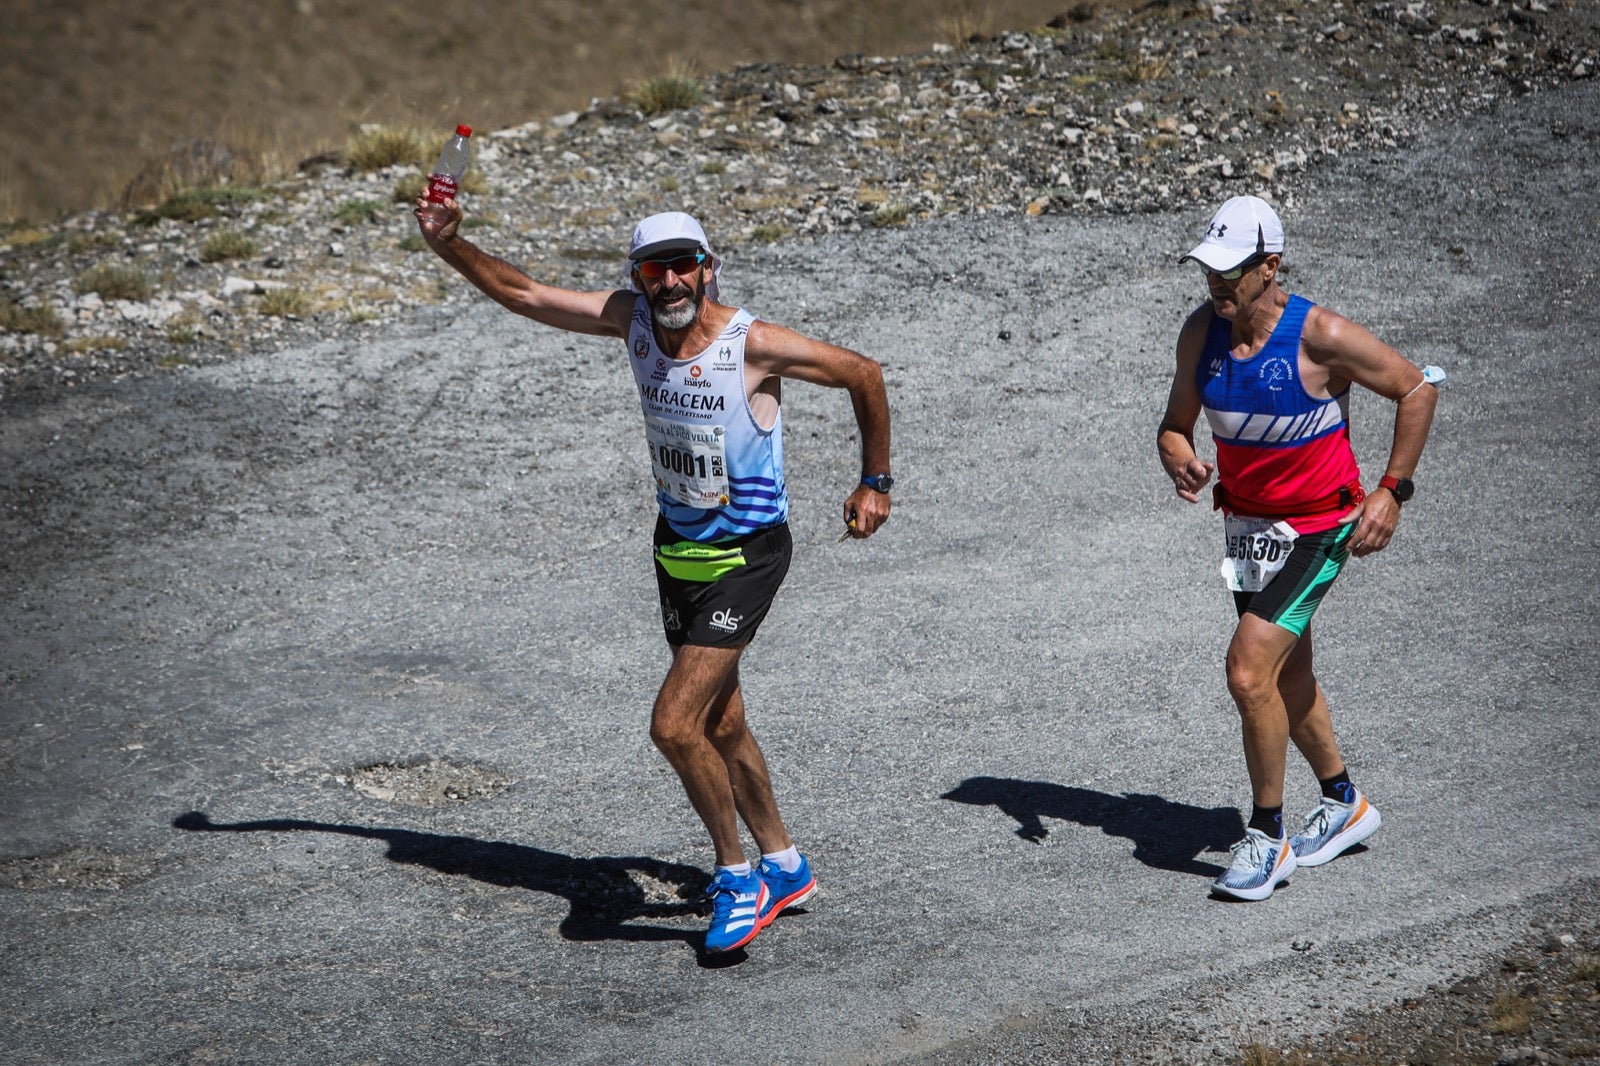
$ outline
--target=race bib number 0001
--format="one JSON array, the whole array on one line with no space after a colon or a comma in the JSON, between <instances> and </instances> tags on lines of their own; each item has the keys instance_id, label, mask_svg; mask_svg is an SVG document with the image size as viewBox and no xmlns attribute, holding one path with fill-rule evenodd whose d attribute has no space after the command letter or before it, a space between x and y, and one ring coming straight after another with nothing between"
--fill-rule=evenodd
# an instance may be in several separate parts
<instances>
[{"instance_id":1,"label":"race bib number 0001","mask_svg":"<svg viewBox=\"0 0 1600 1066\"><path fill-rule=\"evenodd\" d=\"M691 426L646 416L645 424L654 477L658 487L680 503L697 508L708 509L727 505L729 501L724 426Z\"/></svg>"},{"instance_id":2,"label":"race bib number 0001","mask_svg":"<svg viewBox=\"0 0 1600 1066\"><path fill-rule=\"evenodd\" d=\"M1227 515L1225 519L1226 553L1219 570L1231 591L1256 592L1264 588L1286 563L1298 534L1287 522Z\"/></svg>"}]
</instances>

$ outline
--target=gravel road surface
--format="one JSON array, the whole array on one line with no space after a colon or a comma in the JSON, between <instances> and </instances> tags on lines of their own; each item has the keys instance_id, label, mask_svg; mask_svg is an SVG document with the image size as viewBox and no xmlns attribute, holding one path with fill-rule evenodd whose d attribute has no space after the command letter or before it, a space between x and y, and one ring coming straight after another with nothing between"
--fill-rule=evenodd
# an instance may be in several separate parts
<instances>
[{"instance_id":1,"label":"gravel road surface","mask_svg":"<svg viewBox=\"0 0 1600 1066\"><path fill-rule=\"evenodd\" d=\"M1400 148L1347 156L1287 214L1289 284L1450 375L1413 501L1391 549L1353 564L1318 616L1320 669L1356 780L1385 813L1371 847L1297 876L1268 903L1232 906L1206 897L1249 803L1236 721L1220 672L1232 609L1215 573L1221 522L1173 496L1153 457L1177 324L1203 293L1197 273L1176 267L1209 211L1098 218L989 216L778 245L728 265L723 292L762 316L862 350L885 363L895 417L895 518L869 543L835 544L838 504L855 479L853 423L845 395L797 385L785 397L797 556L784 592L745 662L744 683L788 819L823 885L807 912L784 917L728 965L698 953L709 843L645 728L664 663L647 552L650 510L636 409L617 344L541 330L487 303L413 316L366 340L336 340L170 375L23 398L0 409L0 766L9 799L0 815L0 1014L8 1063L156 1063L1209 1061L1249 1038L1279 1041L1414 994L1523 937L1552 895L1596 894L1596 598L1596 476L1600 86L1591 81L1504 102ZM1390 406L1358 393L1352 423L1369 483L1386 457ZM1315 781L1294 766L1288 808L1310 809Z\"/></svg>"}]
</instances>

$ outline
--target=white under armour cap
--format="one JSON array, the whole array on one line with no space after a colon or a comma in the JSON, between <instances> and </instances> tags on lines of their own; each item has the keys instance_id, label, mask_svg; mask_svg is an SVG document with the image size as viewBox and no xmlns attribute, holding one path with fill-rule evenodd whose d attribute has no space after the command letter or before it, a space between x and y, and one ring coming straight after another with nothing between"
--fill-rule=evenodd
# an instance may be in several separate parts
<instances>
[{"instance_id":1,"label":"white under armour cap","mask_svg":"<svg viewBox=\"0 0 1600 1066\"><path fill-rule=\"evenodd\" d=\"M1237 196L1226 201L1209 222L1202 242L1179 260L1180 264L1194 259L1213 271L1222 272L1232 270L1257 254L1280 253L1284 250L1284 231L1278 216L1264 200L1254 196Z\"/></svg>"},{"instance_id":2,"label":"white under armour cap","mask_svg":"<svg viewBox=\"0 0 1600 1066\"><path fill-rule=\"evenodd\" d=\"M717 284L722 262L712 249L701 224L692 216L683 212L672 211L655 214L638 222L633 232L627 266L630 287L632 287L631 273L633 264L646 259L663 258L672 253L684 253L703 249L711 260L712 276L707 285L707 292L713 300L718 299Z\"/></svg>"}]
</instances>

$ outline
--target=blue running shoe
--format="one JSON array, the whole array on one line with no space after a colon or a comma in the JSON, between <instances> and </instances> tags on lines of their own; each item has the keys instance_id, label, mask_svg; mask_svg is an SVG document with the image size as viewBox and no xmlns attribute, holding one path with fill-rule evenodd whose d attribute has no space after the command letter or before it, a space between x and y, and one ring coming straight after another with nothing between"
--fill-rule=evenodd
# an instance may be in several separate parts
<instances>
[{"instance_id":1,"label":"blue running shoe","mask_svg":"<svg viewBox=\"0 0 1600 1066\"><path fill-rule=\"evenodd\" d=\"M792 873L786 873L775 863L763 858L758 865L757 872L768 890L770 897L761 917L762 927L769 925L784 910L804 903L816 893L817 885L807 860L802 855L799 867Z\"/></svg>"},{"instance_id":2,"label":"blue running shoe","mask_svg":"<svg viewBox=\"0 0 1600 1066\"><path fill-rule=\"evenodd\" d=\"M1290 839L1298 865L1310 867L1325 864L1368 837L1381 826L1381 813L1356 790L1353 801L1346 803L1324 797L1317 809L1308 816L1301 830Z\"/></svg>"},{"instance_id":3,"label":"blue running shoe","mask_svg":"<svg viewBox=\"0 0 1600 1066\"><path fill-rule=\"evenodd\" d=\"M752 940L763 927L760 917L769 903L769 891L761 876L754 871L741 877L726 870L719 870L705 892L712 904L712 917L705 941L705 948L708 953L721 953L739 949Z\"/></svg>"},{"instance_id":4,"label":"blue running shoe","mask_svg":"<svg viewBox=\"0 0 1600 1066\"><path fill-rule=\"evenodd\" d=\"M1231 847L1232 863L1213 883L1212 892L1247 901L1260 901L1271 896L1275 887L1287 879L1297 866L1294 850L1285 838L1274 839L1251 827L1244 839Z\"/></svg>"}]
</instances>

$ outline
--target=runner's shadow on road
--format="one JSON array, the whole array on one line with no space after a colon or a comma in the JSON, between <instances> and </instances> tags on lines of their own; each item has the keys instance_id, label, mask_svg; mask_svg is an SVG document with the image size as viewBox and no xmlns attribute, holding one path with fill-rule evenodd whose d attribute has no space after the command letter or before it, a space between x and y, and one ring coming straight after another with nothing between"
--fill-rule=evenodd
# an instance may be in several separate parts
<instances>
[{"instance_id":1,"label":"runner's shadow on road","mask_svg":"<svg viewBox=\"0 0 1600 1066\"><path fill-rule=\"evenodd\" d=\"M451 876L465 876L492 885L543 892L567 899L571 908L558 930L568 940L683 941L699 950L703 933L663 926L629 924L636 918L682 918L699 912L694 903L709 882L706 873L695 867L640 857L578 858L530 846L400 829L319 822L299 819L270 819L216 824L204 812L192 811L173 819L175 829L204 832L303 832L330 833L381 840L389 846L385 858L398 863L427 867ZM650 899L633 872L659 884L659 895L673 899Z\"/></svg>"},{"instance_id":2,"label":"runner's shadow on road","mask_svg":"<svg viewBox=\"0 0 1600 1066\"><path fill-rule=\"evenodd\" d=\"M1099 828L1106 834L1130 839L1134 845L1133 857L1150 867L1212 878L1224 867L1197 859L1202 852L1224 852L1246 833L1242 817L1235 808L1203 808L1171 801L1157 795L1133 793L1119 795L1052 783L980 776L969 778L941 798L977 806L993 806L1019 823L1015 834L1034 843L1042 843L1049 833L1043 819L1051 818Z\"/></svg>"}]
</instances>

